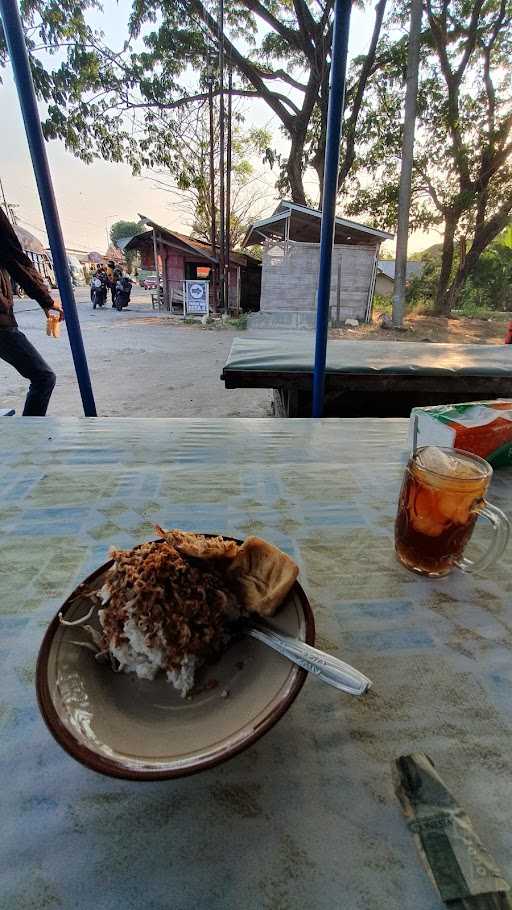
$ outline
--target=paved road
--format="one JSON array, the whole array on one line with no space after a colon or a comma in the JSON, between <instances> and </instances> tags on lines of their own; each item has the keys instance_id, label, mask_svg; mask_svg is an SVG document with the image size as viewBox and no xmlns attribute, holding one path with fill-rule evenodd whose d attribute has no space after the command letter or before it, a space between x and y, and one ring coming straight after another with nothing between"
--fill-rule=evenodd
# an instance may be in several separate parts
<instances>
[{"instance_id":1,"label":"paved road","mask_svg":"<svg viewBox=\"0 0 512 910\"><path fill-rule=\"evenodd\" d=\"M136 289L129 309L120 313L110 308L92 311L88 289L78 289L76 295L83 334L98 412L100 416L203 417L262 417L270 415L270 393L265 390L226 390L219 378L233 338L240 332L227 329L212 331L186 326L167 324L151 310L150 293ZM48 413L57 416L79 416L82 411L65 325L58 341L45 335L44 315L35 301L23 299L15 302L15 311L19 326L55 370L58 380ZM0 407L13 407L21 413L27 384L9 365L0 360Z\"/></svg>"}]
</instances>

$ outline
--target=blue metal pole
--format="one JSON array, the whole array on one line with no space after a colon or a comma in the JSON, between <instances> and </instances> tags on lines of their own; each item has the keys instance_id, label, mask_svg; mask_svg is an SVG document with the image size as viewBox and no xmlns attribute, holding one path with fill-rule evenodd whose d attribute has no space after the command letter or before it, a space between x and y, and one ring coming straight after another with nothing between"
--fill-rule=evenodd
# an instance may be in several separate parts
<instances>
[{"instance_id":1,"label":"blue metal pole","mask_svg":"<svg viewBox=\"0 0 512 910\"><path fill-rule=\"evenodd\" d=\"M342 119L344 104L346 68L351 7L352 0L336 0L334 11L334 29L331 56L330 88L327 123L320 245L320 257L319 280L317 298L317 318L313 388L313 417L322 417L324 404L325 371L329 314L329 303L331 283L332 251L334 240L335 216Z\"/></svg>"},{"instance_id":2,"label":"blue metal pole","mask_svg":"<svg viewBox=\"0 0 512 910\"><path fill-rule=\"evenodd\" d=\"M71 280L46 151L20 16L16 0L0 0L0 13L17 89L33 166L52 255L54 267L63 306L70 345L85 416L97 416L96 409Z\"/></svg>"}]
</instances>

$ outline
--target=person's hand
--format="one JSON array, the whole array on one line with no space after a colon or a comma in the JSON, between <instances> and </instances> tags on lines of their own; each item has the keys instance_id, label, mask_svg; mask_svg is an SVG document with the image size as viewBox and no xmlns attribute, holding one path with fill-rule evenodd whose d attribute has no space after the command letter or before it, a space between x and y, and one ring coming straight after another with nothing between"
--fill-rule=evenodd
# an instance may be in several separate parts
<instances>
[{"instance_id":1,"label":"person's hand","mask_svg":"<svg viewBox=\"0 0 512 910\"><path fill-rule=\"evenodd\" d=\"M53 307L45 309L47 317L51 314L52 315L59 315L59 320L60 322L64 321L64 314L61 302L58 297L53 300Z\"/></svg>"}]
</instances>

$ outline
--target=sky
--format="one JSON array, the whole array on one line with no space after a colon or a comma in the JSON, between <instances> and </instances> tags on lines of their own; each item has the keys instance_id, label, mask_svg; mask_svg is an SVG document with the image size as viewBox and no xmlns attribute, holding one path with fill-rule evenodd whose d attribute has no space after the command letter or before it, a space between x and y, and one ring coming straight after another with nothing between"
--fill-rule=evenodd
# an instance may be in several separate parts
<instances>
[{"instance_id":1,"label":"sky","mask_svg":"<svg viewBox=\"0 0 512 910\"><path fill-rule=\"evenodd\" d=\"M87 166L67 151L60 140L47 143L47 150L66 246L72 249L106 251L109 228L116 219L137 220L139 212L171 228L185 230L191 226L184 221L183 213L173 208L171 196L154 185L148 177L133 177L129 167L98 160ZM9 124L9 130L4 129L0 149L0 176L8 202L16 206L15 211L20 224L46 242L46 234L14 82L9 66L3 75L4 81L0 88L0 110L3 124ZM119 22L125 22L131 5L129 0L105 0L104 10L94 12L94 24L103 30L108 40L115 36L120 47ZM349 52L352 57L367 47L373 20L372 8L368 12L353 8ZM277 124L262 101L248 103L245 109L248 123L273 129L277 133ZM265 192L266 214L271 214L279 198L273 188L274 174L262 168L259 177ZM439 240L439 235L418 233L411 236L409 247L410 252L418 251ZM393 252L393 243L384 246L387 252ZM285 142L276 136L275 146Z\"/></svg>"}]
</instances>

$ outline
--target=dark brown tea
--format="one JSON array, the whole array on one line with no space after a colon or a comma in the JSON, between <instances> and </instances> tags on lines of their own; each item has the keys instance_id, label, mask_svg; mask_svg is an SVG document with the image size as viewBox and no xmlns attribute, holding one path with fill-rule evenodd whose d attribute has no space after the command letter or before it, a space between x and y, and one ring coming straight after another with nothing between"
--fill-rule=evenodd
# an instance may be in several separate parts
<instances>
[{"instance_id":1,"label":"dark brown tea","mask_svg":"<svg viewBox=\"0 0 512 910\"><path fill-rule=\"evenodd\" d=\"M485 462L460 452L449 453L434 447L427 447L418 451L410 461L406 470L401 490L395 528L395 545L398 558L408 568L419 573L434 576L445 576L462 558L464 549L473 531L479 508L484 498L492 472Z\"/></svg>"}]
</instances>

